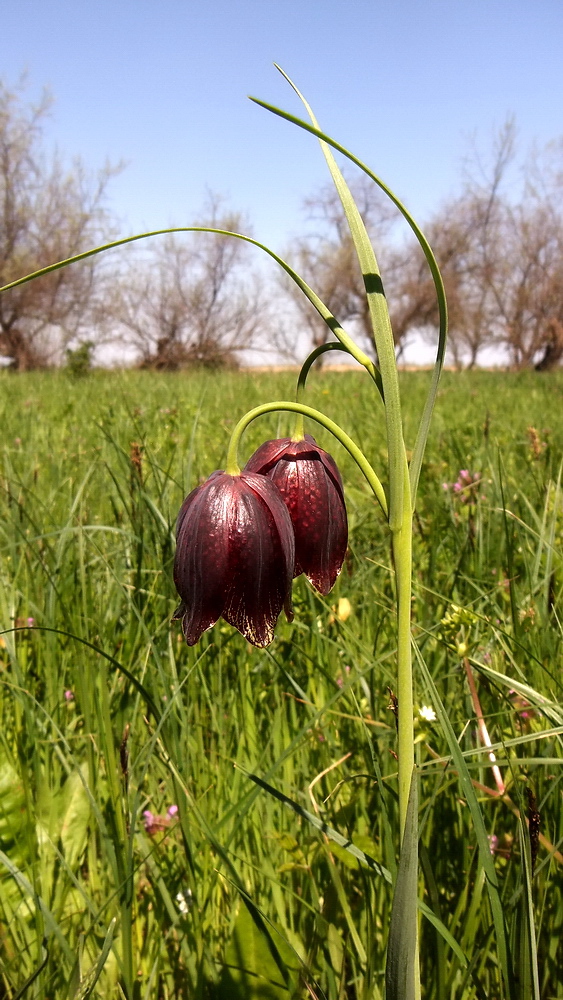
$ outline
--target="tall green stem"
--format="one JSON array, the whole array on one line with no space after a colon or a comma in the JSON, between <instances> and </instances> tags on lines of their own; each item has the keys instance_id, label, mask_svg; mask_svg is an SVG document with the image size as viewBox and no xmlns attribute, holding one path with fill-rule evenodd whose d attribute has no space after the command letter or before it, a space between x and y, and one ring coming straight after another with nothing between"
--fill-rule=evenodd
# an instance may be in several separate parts
<instances>
[{"instance_id":1,"label":"tall green stem","mask_svg":"<svg viewBox=\"0 0 563 1000\"><path fill-rule=\"evenodd\" d=\"M412 551L412 533L413 519L408 466L405 455L403 479L402 512L400 527L392 532L392 547L396 580L397 608L397 689L398 711L398 779L401 857L403 861L403 851L410 852L410 865L417 870L417 832L411 840L412 831L406 831L407 815L412 782L416 780L415 769L413 718L414 713L411 635ZM408 990L408 995L420 1000L421 992L417 918L417 887L415 879L410 889L410 905L404 910L404 920L411 922L411 931L414 948L411 958L413 963L412 994ZM404 926L404 931L408 939L408 930Z\"/></svg>"},{"instance_id":2,"label":"tall green stem","mask_svg":"<svg viewBox=\"0 0 563 1000\"><path fill-rule=\"evenodd\" d=\"M396 578L398 614L398 671L397 675L398 721L398 782L401 840L403 836L414 763L413 714L413 692L411 634L412 547L412 516L408 474L405 460L405 471L402 503L403 507L400 527L392 533L392 547Z\"/></svg>"}]
</instances>

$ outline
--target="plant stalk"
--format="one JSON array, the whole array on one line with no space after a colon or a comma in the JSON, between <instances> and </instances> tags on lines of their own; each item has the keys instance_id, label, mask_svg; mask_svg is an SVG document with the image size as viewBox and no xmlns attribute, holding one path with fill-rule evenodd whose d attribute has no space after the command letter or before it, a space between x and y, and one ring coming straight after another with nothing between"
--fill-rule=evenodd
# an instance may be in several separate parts
<instances>
[{"instance_id":1,"label":"plant stalk","mask_svg":"<svg viewBox=\"0 0 563 1000\"><path fill-rule=\"evenodd\" d=\"M392 548L396 579L397 609L397 690L398 712L398 784L401 852L405 849L405 831L411 786L411 782L415 780L414 709L411 636L412 552L412 535L413 519L408 468L405 455L402 498L402 514L399 528L392 532ZM413 958L413 968L412 986L414 1000L420 1000L421 992L417 918L417 893L414 885L414 895L406 912L415 925L413 931L416 941ZM418 863L415 857L414 862L415 869Z\"/></svg>"},{"instance_id":2,"label":"plant stalk","mask_svg":"<svg viewBox=\"0 0 563 1000\"><path fill-rule=\"evenodd\" d=\"M392 533L392 548L396 579L398 619L397 636L398 760L398 784L401 842L403 837L412 776L414 766L413 693L411 636L412 549L412 515L408 473L405 462L405 471L402 505L402 515L399 528Z\"/></svg>"},{"instance_id":3,"label":"plant stalk","mask_svg":"<svg viewBox=\"0 0 563 1000\"><path fill-rule=\"evenodd\" d=\"M411 655L411 538L409 530L407 525L393 535L393 548L397 581L398 617L398 660L397 683L398 713L398 786L401 842L403 837L409 794L414 763L412 660Z\"/></svg>"}]
</instances>

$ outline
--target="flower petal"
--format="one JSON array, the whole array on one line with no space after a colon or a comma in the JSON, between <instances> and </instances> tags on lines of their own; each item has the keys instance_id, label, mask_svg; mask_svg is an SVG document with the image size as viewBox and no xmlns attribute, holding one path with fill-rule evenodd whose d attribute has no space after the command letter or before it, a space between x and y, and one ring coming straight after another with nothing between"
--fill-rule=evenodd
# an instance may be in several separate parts
<instances>
[{"instance_id":1,"label":"flower petal","mask_svg":"<svg viewBox=\"0 0 563 1000\"><path fill-rule=\"evenodd\" d=\"M182 601L174 617L181 618L184 634L189 645L193 645L221 616L240 631L253 645L264 646L272 640L277 619L284 603L291 609L291 584L294 561L294 536L290 518L279 492L268 478L253 474L230 475L221 471L213 474L206 482L191 493L184 502L178 520L174 580Z\"/></svg>"},{"instance_id":2,"label":"flower petal","mask_svg":"<svg viewBox=\"0 0 563 1000\"><path fill-rule=\"evenodd\" d=\"M185 500L178 519L176 556L174 566L174 581L182 602L173 617L182 619L182 627L188 645L194 645L200 638L203 632L212 627L222 614L227 569L225 559L228 546L229 528L227 515L230 495L223 480L224 473L216 472L201 486L196 488Z\"/></svg>"},{"instance_id":3,"label":"flower petal","mask_svg":"<svg viewBox=\"0 0 563 1000\"><path fill-rule=\"evenodd\" d=\"M301 441L295 442L288 438L265 442L254 454L245 467L245 471L256 471L268 476L278 488L289 511L295 534L295 548L296 552L294 576L304 572L310 581L325 596L332 588L341 568L347 548L347 519L341 478L335 462L329 454L319 447L309 434Z\"/></svg>"},{"instance_id":4,"label":"flower petal","mask_svg":"<svg viewBox=\"0 0 563 1000\"><path fill-rule=\"evenodd\" d=\"M243 474L240 478L241 488L236 516L233 520L229 552L229 583L226 590L223 617L234 626L254 645L265 646L273 640L275 625L285 601L290 593L294 555L293 531L288 513L278 492L269 480L264 477Z\"/></svg>"}]
</instances>

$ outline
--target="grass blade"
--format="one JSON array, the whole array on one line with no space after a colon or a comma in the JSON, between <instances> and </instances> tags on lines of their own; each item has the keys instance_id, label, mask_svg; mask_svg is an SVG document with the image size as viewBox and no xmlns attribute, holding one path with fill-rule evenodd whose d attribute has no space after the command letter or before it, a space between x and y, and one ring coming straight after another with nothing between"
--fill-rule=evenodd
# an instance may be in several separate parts
<instances>
[{"instance_id":1,"label":"grass blade","mask_svg":"<svg viewBox=\"0 0 563 1000\"><path fill-rule=\"evenodd\" d=\"M420 667L441 725L445 734L453 761L459 776L464 797L469 807L476 835L481 865L485 872L488 892L496 935L499 961L505 988L510 1000L514 1000L514 982L502 902L499 889L499 885L493 858L491 852L483 817L467 766L445 709L431 675L419 650L414 646Z\"/></svg>"},{"instance_id":2,"label":"grass blade","mask_svg":"<svg viewBox=\"0 0 563 1000\"><path fill-rule=\"evenodd\" d=\"M117 919L114 917L109 926L104 941L101 952L96 963L89 970L83 978L73 995L72 1000L86 1000L91 995L102 972L111 948L116 927Z\"/></svg>"},{"instance_id":3,"label":"grass blade","mask_svg":"<svg viewBox=\"0 0 563 1000\"><path fill-rule=\"evenodd\" d=\"M521 929L521 935L526 939L521 941L521 946L519 950L519 987L522 998L531 997L535 1000L541 1000L539 978L536 940L532 888L532 863L529 832L520 814L519 819L519 828L522 858L523 890L522 903L520 911Z\"/></svg>"}]
</instances>

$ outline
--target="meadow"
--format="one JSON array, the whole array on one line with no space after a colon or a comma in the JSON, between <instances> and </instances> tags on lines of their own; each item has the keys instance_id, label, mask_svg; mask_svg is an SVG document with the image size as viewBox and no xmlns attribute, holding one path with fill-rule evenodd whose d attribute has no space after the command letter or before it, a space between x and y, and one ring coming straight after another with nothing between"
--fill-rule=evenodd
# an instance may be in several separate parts
<instances>
[{"instance_id":1,"label":"meadow","mask_svg":"<svg viewBox=\"0 0 563 1000\"><path fill-rule=\"evenodd\" d=\"M190 649L171 618L177 603L172 578L175 518L185 494L224 463L230 430L248 408L270 400L294 398L292 373L168 374L98 372L79 380L60 374L1 375L0 587L0 997L225 1000L301 998L365 1000L384 996L385 955L397 854L394 574L387 530L371 494L347 453L322 428L307 428L336 459L344 479L350 526L349 554L333 592L323 599L301 578L294 582L295 621L280 620L273 645L256 650L222 620ZM422 474L414 537L413 633L415 641L417 760L420 769L419 840L420 956L424 1000L505 997L485 869L476 847L485 830L498 883L512 961L514 998L526 997L535 941L541 998L563 999L563 858L562 539L563 374L446 373L441 385ZM386 461L383 415L365 373L312 373L305 400L341 422L383 477ZM411 446L429 378L428 373L402 373L406 443ZM291 433L291 417L281 412L253 421L242 440L245 460L264 439ZM483 725L495 749L496 771L483 747ZM447 725L456 737L460 755L453 760Z\"/></svg>"}]
</instances>

